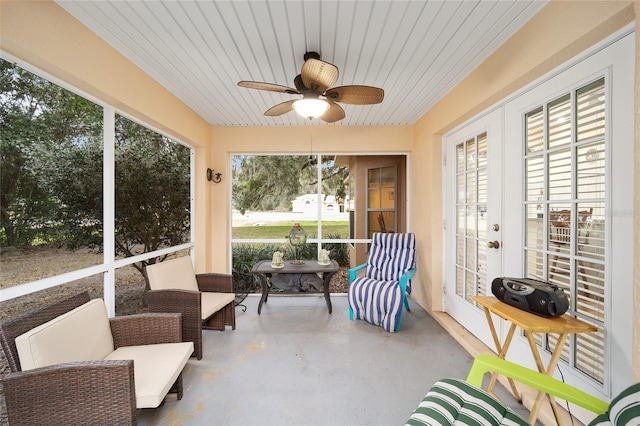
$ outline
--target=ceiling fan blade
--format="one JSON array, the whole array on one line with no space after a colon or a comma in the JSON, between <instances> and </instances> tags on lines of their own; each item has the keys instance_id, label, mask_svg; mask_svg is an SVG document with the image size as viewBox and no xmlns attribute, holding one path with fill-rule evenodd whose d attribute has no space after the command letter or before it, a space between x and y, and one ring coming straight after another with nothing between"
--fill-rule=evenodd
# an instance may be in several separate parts
<instances>
[{"instance_id":1,"label":"ceiling fan blade","mask_svg":"<svg viewBox=\"0 0 640 426\"><path fill-rule=\"evenodd\" d=\"M338 69L335 65L316 59L310 58L305 61L302 68L301 74L304 85L310 89L321 93L334 84L338 78Z\"/></svg>"},{"instance_id":2,"label":"ceiling fan blade","mask_svg":"<svg viewBox=\"0 0 640 426\"><path fill-rule=\"evenodd\" d=\"M267 110L264 114L266 116L279 116L291 111L293 111L293 104L296 100L291 100L276 105Z\"/></svg>"},{"instance_id":3,"label":"ceiling fan blade","mask_svg":"<svg viewBox=\"0 0 640 426\"><path fill-rule=\"evenodd\" d=\"M370 86L354 85L350 85L348 86L342 86L333 88L326 91L325 97L334 101L348 104L361 105L365 105L381 103L384 97L384 90L380 88Z\"/></svg>"},{"instance_id":4,"label":"ceiling fan blade","mask_svg":"<svg viewBox=\"0 0 640 426\"><path fill-rule=\"evenodd\" d=\"M300 94L297 90L289 87L271 83L260 82L250 81L240 81L237 86L248 88L260 90L270 91L283 93L294 94Z\"/></svg>"},{"instance_id":5,"label":"ceiling fan blade","mask_svg":"<svg viewBox=\"0 0 640 426\"><path fill-rule=\"evenodd\" d=\"M345 117L345 113L342 107L336 103L328 100L330 106L328 110L322 115L318 118L328 123L332 123L341 120Z\"/></svg>"}]
</instances>

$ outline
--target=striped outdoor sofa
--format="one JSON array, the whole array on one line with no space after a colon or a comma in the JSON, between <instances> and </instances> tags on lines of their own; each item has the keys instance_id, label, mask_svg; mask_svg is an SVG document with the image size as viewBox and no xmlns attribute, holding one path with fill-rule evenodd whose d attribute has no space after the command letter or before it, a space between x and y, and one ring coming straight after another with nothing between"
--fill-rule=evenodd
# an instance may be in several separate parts
<instances>
[{"instance_id":1,"label":"striped outdoor sofa","mask_svg":"<svg viewBox=\"0 0 640 426\"><path fill-rule=\"evenodd\" d=\"M434 384L422 401L407 421L407 425L416 426L427 425L431 426L440 425L463 425L467 426L482 425L528 426L529 424L509 408L484 391L459 379L442 379Z\"/></svg>"},{"instance_id":2,"label":"striped outdoor sofa","mask_svg":"<svg viewBox=\"0 0 640 426\"><path fill-rule=\"evenodd\" d=\"M466 380L454 379L444 379L435 383L408 419L405 425L453 426L469 426L530 425L509 408L480 388L484 374L490 372L495 372L579 406L591 412L596 416L587 426L640 426L640 383L631 385L612 400L610 404L554 378L491 355L479 355L475 360Z\"/></svg>"},{"instance_id":3,"label":"striped outdoor sofa","mask_svg":"<svg viewBox=\"0 0 640 426\"><path fill-rule=\"evenodd\" d=\"M349 270L349 287L348 294L350 319L363 319L373 324L383 327L387 332L399 331L402 315L402 305L409 311L409 306L406 297L411 292L410 281L415 272L415 235L411 233L374 233L369 251L367 262ZM365 277L356 277L357 272L367 267Z\"/></svg>"}]
</instances>

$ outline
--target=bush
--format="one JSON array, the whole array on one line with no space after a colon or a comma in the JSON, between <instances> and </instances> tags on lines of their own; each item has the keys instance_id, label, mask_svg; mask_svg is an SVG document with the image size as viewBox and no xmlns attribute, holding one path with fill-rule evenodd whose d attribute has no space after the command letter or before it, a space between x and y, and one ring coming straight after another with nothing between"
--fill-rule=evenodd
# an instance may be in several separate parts
<instances>
[{"instance_id":1,"label":"bush","mask_svg":"<svg viewBox=\"0 0 640 426\"><path fill-rule=\"evenodd\" d=\"M246 294L258 291L261 286L259 277L251 271L254 264L261 260L271 259L274 251L278 250L278 246L270 244L232 244L232 270L234 290L236 294L247 296Z\"/></svg>"},{"instance_id":2,"label":"bush","mask_svg":"<svg viewBox=\"0 0 640 426\"><path fill-rule=\"evenodd\" d=\"M329 250L330 254L330 258L336 260L340 266L349 266L349 254L348 247L346 243L325 243L323 246L324 249ZM330 239L339 239L341 235L333 235L329 234L328 237Z\"/></svg>"}]
</instances>

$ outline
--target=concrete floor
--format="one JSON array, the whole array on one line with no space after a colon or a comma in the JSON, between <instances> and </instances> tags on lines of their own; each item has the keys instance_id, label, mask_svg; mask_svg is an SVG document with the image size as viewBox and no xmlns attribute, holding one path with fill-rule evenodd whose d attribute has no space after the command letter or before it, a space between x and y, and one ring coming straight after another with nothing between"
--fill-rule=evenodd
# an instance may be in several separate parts
<instances>
[{"instance_id":1,"label":"concrete floor","mask_svg":"<svg viewBox=\"0 0 640 426\"><path fill-rule=\"evenodd\" d=\"M192 357L184 371L184 398L178 402L174 396L168 396L165 404L159 408L141 410L139 425L402 425L433 383L443 377L465 378L473 358L430 316L417 304L411 303L411 312L404 312L400 333L389 333L364 321L348 321L347 295L332 295L333 314L329 315L322 295L284 296L270 295L268 303L263 306L261 315L257 314L258 296L245 298L246 312L236 307L237 325L236 331L204 331L204 357L199 362ZM498 395L510 405L518 405L500 388Z\"/></svg>"}]
</instances>

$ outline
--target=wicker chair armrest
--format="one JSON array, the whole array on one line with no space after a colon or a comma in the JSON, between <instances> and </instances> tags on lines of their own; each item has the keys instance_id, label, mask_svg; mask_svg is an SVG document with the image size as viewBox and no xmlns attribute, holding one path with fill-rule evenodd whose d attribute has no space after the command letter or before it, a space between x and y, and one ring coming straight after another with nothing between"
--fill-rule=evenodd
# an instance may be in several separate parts
<instances>
[{"instance_id":1,"label":"wicker chair armrest","mask_svg":"<svg viewBox=\"0 0 640 426\"><path fill-rule=\"evenodd\" d=\"M46 424L84 425L88 424L103 425L117 424L122 425L136 424L136 404L133 365L133 360L114 361L116 360L67 363L20 372L9 373L2 381L9 422L12 426Z\"/></svg>"},{"instance_id":2,"label":"wicker chair armrest","mask_svg":"<svg viewBox=\"0 0 640 426\"><path fill-rule=\"evenodd\" d=\"M231 274L209 273L205 273L201 274L197 274L196 277L199 289L204 292L234 293L233 286L233 278Z\"/></svg>"},{"instance_id":3,"label":"wicker chair armrest","mask_svg":"<svg viewBox=\"0 0 640 426\"><path fill-rule=\"evenodd\" d=\"M176 343L182 341L182 323L181 325L182 314L178 313L145 313L112 318L109 320L114 341L115 348L126 346L142 345L166 343Z\"/></svg>"}]
</instances>

